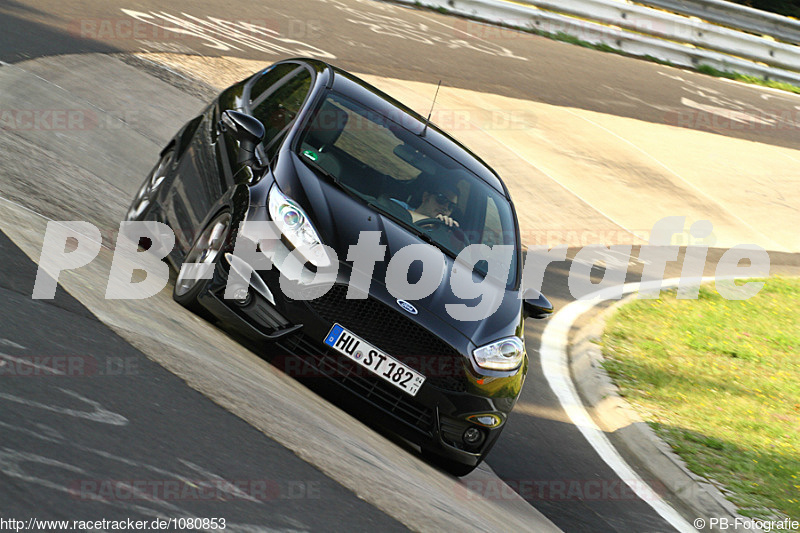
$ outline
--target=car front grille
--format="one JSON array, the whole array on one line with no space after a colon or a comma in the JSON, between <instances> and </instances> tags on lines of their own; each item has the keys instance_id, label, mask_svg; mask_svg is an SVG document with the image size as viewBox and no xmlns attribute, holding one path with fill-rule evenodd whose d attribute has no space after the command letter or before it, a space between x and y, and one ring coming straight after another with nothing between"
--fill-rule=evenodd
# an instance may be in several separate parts
<instances>
[{"instance_id":1,"label":"car front grille","mask_svg":"<svg viewBox=\"0 0 800 533\"><path fill-rule=\"evenodd\" d=\"M433 429L433 414L431 409L422 405L406 393L385 382L365 369L354 363L347 358L304 334L296 334L281 340L278 345L289 354L300 359L312 368L309 374L308 369L297 372L299 376L323 376L332 380L351 392L369 402L374 406L386 412L427 436L431 436Z\"/></svg>"},{"instance_id":2,"label":"car front grille","mask_svg":"<svg viewBox=\"0 0 800 533\"><path fill-rule=\"evenodd\" d=\"M466 376L464 375L463 358L459 352L443 341L399 312L372 298L360 299L346 299L347 285L335 284L326 294L316 299L307 301L311 308L322 318L331 324L338 323L388 354L393 356L426 376L426 383L443 390L461 392L466 391Z\"/></svg>"}]
</instances>

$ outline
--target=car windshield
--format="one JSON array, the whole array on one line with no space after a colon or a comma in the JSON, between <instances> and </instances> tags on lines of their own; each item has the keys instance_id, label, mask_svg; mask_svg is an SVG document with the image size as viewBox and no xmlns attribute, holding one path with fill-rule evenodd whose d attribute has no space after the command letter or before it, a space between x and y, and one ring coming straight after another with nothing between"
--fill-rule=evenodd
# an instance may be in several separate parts
<instances>
[{"instance_id":1,"label":"car windshield","mask_svg":"<svg viewBox=\"0 0 800 533\"><path fill-rule=\"evenodd\" d=\"M513 252L508 280L509 285L516 279L517 257L515 228L512 209L507 199L457 161L398 123L408 116L399 109L397 117L388 117L334 92L329 92L301 137L298 147L300 158L329 175L347 190L421 236L455 258L469 244L511 245ZM486 261L477 261L476 269L486 275Z\"/></svg>"}]
</instances>

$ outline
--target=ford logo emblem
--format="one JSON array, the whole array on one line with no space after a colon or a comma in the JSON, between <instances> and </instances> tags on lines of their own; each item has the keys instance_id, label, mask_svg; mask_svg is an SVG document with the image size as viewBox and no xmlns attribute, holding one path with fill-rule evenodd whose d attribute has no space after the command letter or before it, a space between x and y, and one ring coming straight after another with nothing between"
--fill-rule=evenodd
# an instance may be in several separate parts
<instances>
[{"instance_id":1,"label":"ford logo emblem","mask_svg":"<svg viewBox=\"0 0 800 533\"><path fill-rule=\"evenodd\" d=\"M402 309L411 314L415 315L419 314L415 306L404 300L399 300L398 298L397 303Z\"/></svg>"}]
</instances>

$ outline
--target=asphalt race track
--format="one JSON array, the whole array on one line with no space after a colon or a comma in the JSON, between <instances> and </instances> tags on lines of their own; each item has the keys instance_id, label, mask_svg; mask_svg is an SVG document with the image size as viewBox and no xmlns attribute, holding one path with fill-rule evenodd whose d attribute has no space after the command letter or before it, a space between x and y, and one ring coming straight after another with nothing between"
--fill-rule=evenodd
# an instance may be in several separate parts
<instances>
[{"instance_id":1,"label":"asphalt race track","mask_svg":"<svg viewBox=\"0 0 800 533\"><path fill-rule=\"evenodd\" d=\"M123 520L132 517L151 520L160 517L225 517L231 530L244 530L261 525L268 515L271 529L323 529L331 523L344 522L356 529L405 530L403 525L360 499L280 445L211 402L128 344L63 290L53 301L33 303L20 288L32 286L37 266L3 235L2 317L6 337L2 350L6 365L17 365L17 377L4 376L1 397L4 404L0 421L2 427L3 517L52 519L69 518ZM32 354L43 354L38 362L25 358ZM307 513L308 501L313 501L315 513ZM41 365L37 369L16 360ZM223 478L231 484L211 481Z\"/></svg>"},{"instance_id":2,"label":"asphalt race track","mask_svg":"<svg viewBox=\"0 0 800 533\"><path fill-rule=\"evenodd\" d=\"M0 5L0 294L0 518L85 519L225 518L231 531L388 530L675 531L648 503L622 489L626 484L583 438L550 389L537 361L542 324L528 320L525 337L532 368L508 428L483 467L460 481L432 469L401 444L378 434L259 357L264 347L248 345L181 309L171 299L171 285L147 301L108 301L104 296L112 251L106 247L90 265L61 275L55 300L30 299L47 221L84 220L98 226L109 248L130 199L165 141L220 88L263 65L288 56L316 56L367 76L381 88L424 109L438 80L444 80L438 121L507 176L530 245L552 229L554 238L600 226L613 233L614 244L642 244L638 230L649 229L653 214L698 216L707 211L720 231L721 249L711 249L705 271L709 275L726 247L737 241L761 244L771 252L773 272L798 273L796 166L800 145L793 120L800 106L799 98L371 0L300 0L291 3L199 2L167 6L153 2L8 2ZM527 149L512 142L521 132L504 124L475 129L474 106L520 117L543 141ZM687 143L744 157L740 173L723 168L707 182L692 181L689 167L718 166L725 153L703 161ZM559 308L572 300L567 279L572 260L552 262L544 276L544 291ZM591 121L596 132L558 154L546 150L545 135L557 140L573 128L571 120ZM670 143L665 152L692 154L684 169L661 155L646 164L632 159L634 150L654 155L655 146L636 145L637 135ZM642 263L607 256L602 264L584 270L596 283L605 271L627 269L627 281L639 279ZM622 207L602 180L610 176L643 195L642 206ZM722 179L741 180L756 165L769 167L771 175L741 188L743 197L721 188ZM566 159L605 172L569 178ZM684 189L654 181L657 171L680 176ZM264 28L260 32L236 33L226 21L242 21ZM668 492L660 495L687 519L690 512ZM653 473L626 457L647 481L658 482ZM667 276L681 274L680 261L667 264ZM588 485L604 488L598 493L583 493Z\"/></svg>"}]
</instances>

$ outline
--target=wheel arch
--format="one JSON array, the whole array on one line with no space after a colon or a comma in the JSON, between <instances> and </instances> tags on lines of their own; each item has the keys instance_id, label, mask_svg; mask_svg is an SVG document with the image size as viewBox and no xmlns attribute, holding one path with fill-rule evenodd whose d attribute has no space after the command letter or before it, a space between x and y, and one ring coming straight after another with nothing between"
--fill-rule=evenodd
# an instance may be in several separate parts
<instances>
[{"instance_id":1,"label":"wheel arch","mask_svg":"<svg viewBox=\"0 0 800 533\"><path fill-rule=\"evenodd\" d=\"M250 203L250 189L248 185L243 183L232 186L226 193L214 203L202 221L195 230L197 235L217 216L223 211L227 210L231 211L233 231L231 233L232 239L230 243L231 245L235 244L235 237L238 233L240 224L245 218L248 212ZM188 252L188 250L181 250L179 257L173 257L174 266L178 271ZM194 243L194 235L191 243Z\"/></svg>"}]
</instances>

